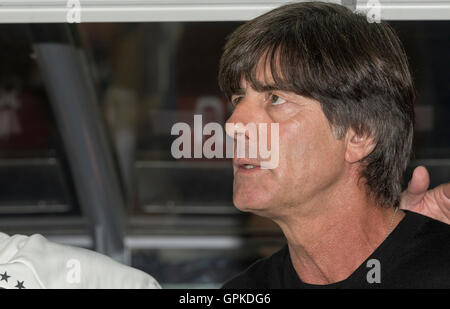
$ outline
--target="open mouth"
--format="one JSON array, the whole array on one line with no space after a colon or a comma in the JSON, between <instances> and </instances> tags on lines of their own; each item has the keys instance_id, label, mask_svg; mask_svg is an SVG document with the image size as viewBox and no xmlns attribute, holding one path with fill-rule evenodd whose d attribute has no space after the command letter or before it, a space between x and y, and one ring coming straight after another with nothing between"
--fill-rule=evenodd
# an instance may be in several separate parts
<instances>
[{"instance_id":1,"label":"open mouth","mask_svg":"<svg viewBox=\"0 0 450 309\"><path fill-rule=\"evenodd\" d=\"M261 170L261 167L259 163L255 162L250 162L246 160L236 160L234 163L238 170L238 172L244 173L248 173L256 171Z\"/></svg>"}]
</instances>

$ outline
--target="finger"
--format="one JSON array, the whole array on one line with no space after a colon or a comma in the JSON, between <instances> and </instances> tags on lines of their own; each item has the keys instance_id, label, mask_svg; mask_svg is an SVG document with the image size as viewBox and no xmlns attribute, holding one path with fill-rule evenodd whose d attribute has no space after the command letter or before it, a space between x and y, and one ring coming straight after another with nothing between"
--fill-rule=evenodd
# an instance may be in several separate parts
<instances>
[{"instance_id":1,"label":"finger","mask_svg":"<svg viewBox=\"0 0 450 309\"><path fill-rule=\"evenodd\" d=\"M424 166L417 166L414 171L411 179L408 185L407 192L410 194L417 195L421 195L425 193L426 193L430 183L430 178L429 174L427 170Z\"/></svg>"},{"instance_id":2,"label":"finger","mask_svg":"<svg viewBox=\"0 0 450 309\"><path fill-rule=\"evenodd\" d=\"M410 209L415 205L421 202L426 193L430 183L429 174L425 167L421 166L417 166L414 171L411 179L406 190L402 193L402 197L400 205L401 209Z\"/></svg>"}]
</instances>

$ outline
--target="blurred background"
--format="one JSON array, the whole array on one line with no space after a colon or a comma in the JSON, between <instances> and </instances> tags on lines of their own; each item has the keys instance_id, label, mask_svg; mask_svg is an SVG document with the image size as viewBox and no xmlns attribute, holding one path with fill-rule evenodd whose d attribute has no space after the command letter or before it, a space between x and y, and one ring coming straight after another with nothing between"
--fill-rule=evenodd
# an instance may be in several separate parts
<instances>
[{"instance_id":1,"label":"blurred background","mask_svg":"<svg viewBox=\"0 0 450 309\"><path fill-rule=\"evenodd\" d=\"M270 255L285 243L278 227L264 219L237 211L232 204L232 169L230 159L174 160L169 150L175 137L170 134L172 125L180 121L192 123L194 114L203 114L203 123L214 121L223 124L230 114L231 106L222 96L217 85L218 63L226 37L243 21L102 22L74 24L56 23L4 23L0 22L0 231L10 234L42 234L53 241L96 250L151 274L165 287L216 287L246 268L258 258ZM409 179L414 166L425 165L431 173L431 187L450 180L450 20L388 20L399 35L407 51L419 96L416 108L416 127L413 157L404 179Z\"/></svg>"}]
</instances>

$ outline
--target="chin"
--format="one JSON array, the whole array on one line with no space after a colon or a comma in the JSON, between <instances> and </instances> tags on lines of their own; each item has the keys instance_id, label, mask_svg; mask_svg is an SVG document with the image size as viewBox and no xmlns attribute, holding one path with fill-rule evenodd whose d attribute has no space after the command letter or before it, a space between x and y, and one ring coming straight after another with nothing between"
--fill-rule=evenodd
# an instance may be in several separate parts
<instances>
[{"instance_id":1,"label":"chin","mask_svg":"<svg viewBox=\"0 0 450 309\"><path fill-rule=\"evenodd\" d=\"M263 196L246 195L234 194L233 198L233 202L236 208L244 212L251 212L260 215L271 207L270 198Z\"/></svg>"}]
</instances>

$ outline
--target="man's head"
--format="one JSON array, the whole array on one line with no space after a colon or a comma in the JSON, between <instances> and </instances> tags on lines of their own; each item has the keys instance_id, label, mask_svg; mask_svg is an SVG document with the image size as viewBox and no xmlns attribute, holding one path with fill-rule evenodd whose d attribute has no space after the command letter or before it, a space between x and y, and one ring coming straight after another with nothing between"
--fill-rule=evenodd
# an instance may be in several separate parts
<instances>
[{"instance_id":1,"label":"man's head","mask_svg":"<svg viewBox=\"0 0 450 309\"><path fill-rule=\"evenodd\" d=\"M415 92L404 51L398 38L386 23L368 23L366 17L354 13L341 5L313 2L284 5L241 26L229 37L220 63L219 84L228 99L233 100L236 106L229 123L279 123L279 166L272 170L246 170L235 167L234 200L237 207L246 210L265 210L271 207L282 207L325 196L338 183L342 185L356 172L367 193L380 204L388 206L398 206L401 190L401 179L409 158L412 140L414 116L413 105Z\"/></svg>"}]
</instances>

